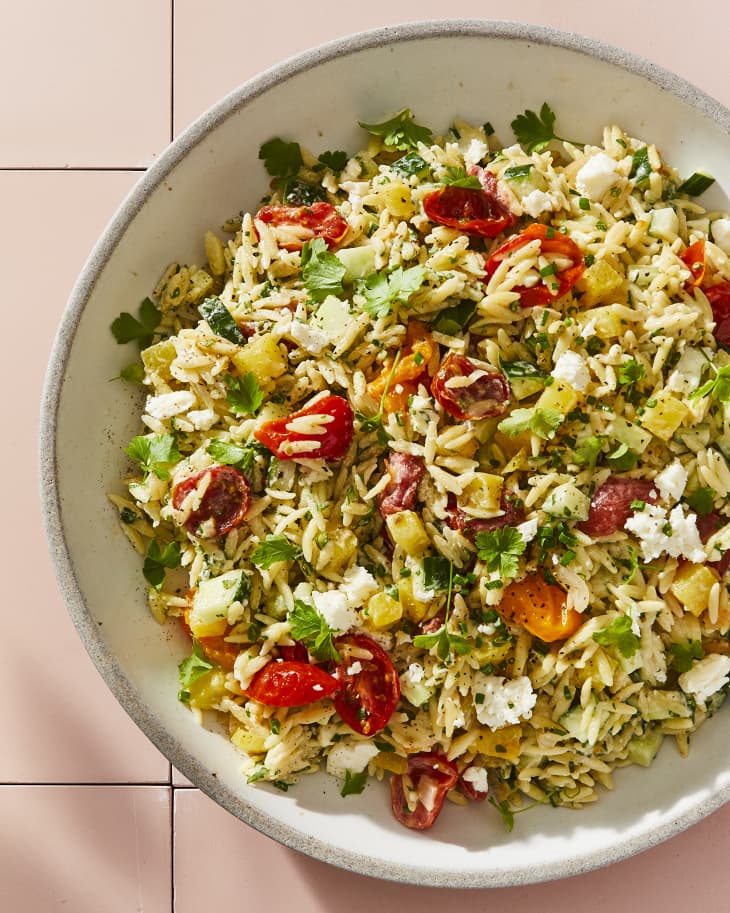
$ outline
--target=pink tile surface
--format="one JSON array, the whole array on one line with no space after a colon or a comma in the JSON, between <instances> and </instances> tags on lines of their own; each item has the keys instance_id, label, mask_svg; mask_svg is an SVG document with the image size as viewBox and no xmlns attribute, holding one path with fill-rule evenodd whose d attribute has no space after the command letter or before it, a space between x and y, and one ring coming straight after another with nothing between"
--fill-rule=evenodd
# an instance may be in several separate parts
<instances>
[{"instance_id":1,"label":"pink tile surface","mask_svg":"<svg viewBox=\"0 0 730 913\"><path fill-rule=\"evenodd\" d=\"M174 865L176 876L176 913L200 913L201 909L224 909L238 895L250 909L265 909L271 913L289 913L295 900L297 913L360 913L410 911L421 913L555 913L615 913L622 910L631 913L683 913L701 900L702 913L728 913L727 834L730 823L730 808L723 809L680 837L623 863L572 879L521 888L470 890L420 888L379 881L332 868L283 847L243 825L197 790L175 793ZM219 873L235 872L235 885Z\"/></svg>"},{"instance_id":2,"label":"pink tile surface","mask_svg":"<svg viewBox=\"0 0 730 913\"><path fill-rule=\"evenodd\" d=\"M84 166L131 167L148 165L169 140L170 108L171 3L167 0L126 0L122 3L69 0L61 4L45 0L3 4L2 52L0 56L0 83L5 88L0 95L0 167L47 167Z\"/></svg>"},{"instance_id":3,"label":"pink tile surface","mask_svg":"<svg viewBox=\"0 0 730 913\"><path fill-rule=\"evenodd\" d=\"M3 201L0 225L0 249L13 252L4 279L5 313L5 339L32 339L33 345L7 345L0 366L4 388L16 391L4 404L6 427L14 429L11 448L4 448L0 460L2 478L12 478L3 499L4 516L17 518L21 531L8 523L0 524L2 554L9 557L0 657L0 718L4 737L0 749L0 782L167 781L169 764L130 721L101 680L80 643L58 591L44 537L36 478L36 420L47 356L57 323L74 279L97 235L138 175L133 174L65 172L0 172L0 197Z\"/></svg>"},{"instance_id":4,"label":"pink tile surface","mask_svg":"<svg viewBox=\"0 0 730 913\"><path fill-rule=\"evenodd\" d=\"M171 908L170 815L170 789L153 787L80 787L2 786L0 792L0 908L9 913L50 913L57 910L79 913L169 913Z\"/></svg>"}]
</instances>

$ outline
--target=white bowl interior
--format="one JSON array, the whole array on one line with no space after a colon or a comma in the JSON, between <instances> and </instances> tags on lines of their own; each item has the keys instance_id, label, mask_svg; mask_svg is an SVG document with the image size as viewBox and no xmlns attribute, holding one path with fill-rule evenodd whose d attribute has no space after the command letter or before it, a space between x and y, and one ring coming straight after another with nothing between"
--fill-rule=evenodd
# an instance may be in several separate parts
<instances>
[{"instance_id":1,"label":"white bowl interior","mask_svg":"<svg viewBox=\"0 0 730 913\"><path fill-rule=\"evenodd\" d=\"M610 48L546 30L491 23L441 23L396 28L332 44L274 69L233 94L186 133L145 176L112 222L82 274L60 329L49 372L44 405L42 472L49 536L64 594L85 644L112 689L135 720L184 773L232 812L280 841L322 859L361 872L404 881L465 887L522 883L573 874L629 855L679 831L730 798L728 710L701 730L686 761L668 744L651 770L627 769L617 773L615 791L580 813L536 807L507 834L496 814L476 805L467 810L447 806L433 831L421 834L402 829L391 816L387 786L370 785L362 796L340 799L336 783L325 776L308 777L287 793L247 785L239 771L240 757L225 737L197 726L192 715L177 700L177 662L188 652L182 634L157 626L147 609L139 558L130 549L106 497L128 469L122 450L136 432L140 398L124 382L109 382L134 355L132 346L119 347L108 327L120 310L134 310L171 259L202 261L202 233L242 209L255 207L268 181L257 155L260 144L275 135L295 139L313 150L361 148L365 140L356 120L377 120L407 105L435 131L445 130L456 114L479 123L491 121L505 145L511 142L510 120L519 112L547 100L556 111L561 134L599 143L603 123L615 122L656 144L684 176L702 166L719 180L702 203L726 207L730 178L729 114L679 80Z\"/></svg>"}]
</instances>

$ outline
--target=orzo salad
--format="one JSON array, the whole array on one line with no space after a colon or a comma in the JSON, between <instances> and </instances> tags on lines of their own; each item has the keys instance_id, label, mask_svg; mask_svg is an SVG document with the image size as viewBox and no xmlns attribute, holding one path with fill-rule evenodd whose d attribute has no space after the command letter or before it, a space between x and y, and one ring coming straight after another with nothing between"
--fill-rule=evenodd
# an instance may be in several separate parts
<instances>
[{"instance_id":1,"label":"orzo salad","mask_svg":"<svg viewBox=\"0 0 730 913\"><path fill-rule=\"evenodd\" d=\"M171 263L136 316L124 312L111 327L120 344L138 339L142 357L121 375L146 387L141 433L126 448L135 468L124 495L111 495L126 534L143 557L152 614L190 637L190 656L179 665L179 697L202 721L209 712L225 722L246 779L288 789L301 775L323 769L340 779L342 796L363 792L370 778L389 780L393 815L408 828L432 826L446 799L462 805L487 799L511 828L514 813L540 803L579 808L596 800L619 766L651 764L664 741L686 756L692 733L721 705L730 678L730 608L725 573L730 560L730 218L697 202L714 179L701 171L679 176L650 142L608 125L599 147L557 137L554 112L546 105L514 118L515 144L503 148L489 124L478 127L458 121L439 139L406 109L382 123L363 124L363 150L312 153L290 138L272 138L259 151L272 182L261 206L204 235L205 264Z\"/></svg>"}]
</instances>

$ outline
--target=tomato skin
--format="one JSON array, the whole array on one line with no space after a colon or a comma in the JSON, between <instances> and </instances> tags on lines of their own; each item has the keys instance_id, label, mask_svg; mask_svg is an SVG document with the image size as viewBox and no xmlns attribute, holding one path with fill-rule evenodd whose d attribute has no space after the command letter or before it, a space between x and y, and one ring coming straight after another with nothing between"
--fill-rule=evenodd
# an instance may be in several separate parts
<instances>
[{"instance_id":1,"label":"tomato skin","mask_svg":"<svg viewBox=\"0 0 730 913\"><path fill-rule=\"evenodd\" d=\"M172 503L174 508L179 510L185 499L201 482L206 476L210 477L206 490L197 509L192 511L182 525L187 531L199 538L216 538L225 534L239 525L244 520L250 504L251 493L250 486L245 476L238 470L230 466L214 466L187 477L175 485L172 492ZM205 536L199 531L202 524L210 520L214 521L213 531Z\"/></svg>"},{"instance_id":2,"label":"tomato skin","mask_svg":"<svg viewBox=\"0 0 730 913\"><path fill-rule=\"evenodd\" d=\"M487 279L491 278L501 263L509 254L534 240L540 240L541 252L556 254L570 258L573 265L550 278L551 282L557 279L558 287L554 292L544 282L532 287L517 286L512 290L520 294L520 305L526 308L553 302L567 293L573 287L584 271L585 265L582 252L574 242L556 230L540 223L533 223L518 235L512 238L495 251L487 262L486 271Z\"/></svg>"},{"instance_id":3,"label":"tomato skin","mask_svg":"<svg viewBox=\"0 0 730 913\"><path fill-rule=\"evenodd\" d=\"M718 342L726 346L730 346L730 282L723 282L703 290L710 304L716 326L713 333Z\"/></svg>"},{"instance_id":4,"label":"tomato skin","mask_svg":"<svg viewBox=\"0 0 730 913\"><path fill-rule=\"evenodd\" d=\"M278 244L288 250L300 250L305 242L319 237L325 241L330 250L342 241L348 230L348 223L329 202L316 202L309 206L292 206L286 205L262 207L255 216L256 220L281 228L292 229L293 237Z\"/></svg>"},{"instance_id":5,"label":"tomato skin","mask_svg":"<svg viewBox=\"0 0 730 913\"><path fill-rule=\"evenodd\" d=\"M623 529L626 522L634 512L631 507L632 501L641 500L655 504L657 497L652 481L641 479L631 479L618 476L610 476L602 485L598 487L592 496L587 520L577 523L577 528L594 538L607 536Z\"/></svg>"},{"instance_id":6,"label":"tomato skin","mask_svg":"<svg viewBox=\"0 0 730 913\"><path fill-rule=\"evenodd\" d=\"M272 661L257 672L245 693L248 697L268 706L283 707L290 707L306 705L333 695L340 687L338 681L318 666L298 661Z\"/></svg>"},{"instance_id":7,"label":"tomato skin","mask_svg":"<svg viewBox=\"0 0 730 913\"><path fill-rule=\"evenodd\" d=\"M546 582L542 574L538 573L511 584L505 588L502 599L496 610L507 620L520 624L534 636L547 643L566 639L574 634L582 624L584 617L573 609L567 609L565 592L557 585Z\"/></svg>"},{"instance_id":8,"label":"tomato skin","mask_svg":"<svg viewBox=\"0 0 730 913\"><path fill-rule=\"evenodd\" d=\"M441 364L431 384L431 392L446 412L460 421L474 420L501 415L507 410L510 397L510 388L507 379L501 372L487 371L467 357L452 352L448 354ZM474 380L467 386L452 389L446 383L454 377L467 378L476 375Z\"/></svg>"},{"instance_id":9,"label":"tomato skin","mask_svg":"<svg viewBox=\"0 0 730 913\"><path fill-rule=\"evenodd\" d=\"M336 646L343 659L337 666L336 675L340 688L334 699L336 709L343 720L352 730L370 737L379 732L387 725L400 698L400 684L398 675L387 653L372 639L364 635L346 635L336 640ZM351 647L367 651L372 655L370 659L348 654ZM351 674L347 671L356 661L361 665L361 671Z\"/></svg>"},{"instance_id":10,"label":"tomato skin","mask_svg":"<svg viewBox=\"0 0 730 913\"><path fill-rule=\"evenodd\" d=\"M487 238L495 237L516 223L516 218L500 197L498 192L496 179L492 173L478 168L477 173L482 184L482 189L457 187L452 185L448 185L427 194L423 201L424 212L430 220L458 230L462 232Z\"/></svg>"},{"instance_id":11,"label":"tomato skin","mask_svg":"<svg viewBox=\"0 0 730 913\"><path fill-rule=\"evenodd\" d=\"M408 756L408 767L405 775L409 778L418 792L428 791L430 795L429 807L420 800L413 811L408 808L405 800L404 775L397 774L391 777L391 805L394 816L400 823L411 829L424 830L431 827L440 813L447 792L455 787L459 780L459 773L455 764L443 755L432 752L425 752Z\"/></svg>"},{"instance_id":12,"label":"tomato skin","mask_svg":"<svg viewBox=\"0 0 730 913\"><path fill-rule=\"evenodd\" d=\"M464 774L471 768L467 767L461 774L459 778L459 789L465 797L473 801L481 802L486 800L488 796L488 791L484 791L476 789L473 783L464 777Z\"/></svg>"},{"instance_id":13,"label":"tomato skin","mask_svg":"<svg viewBox=\"0 0 730 913\"><path fill-rule=\"evenodd\" d=\"M700 239L688 247L679 257L687 267L691 274L691 278L686 281L685 288L690 291L701 284L703 280L705 272L705 244L704 240Z\"/></svg>"},{"instance_id":14,"label":"tomato skin","mask_svg":"<svg viewBox=\"0 0 730 913\"><path fill-rule=\"evenodd\" d=\"M500 501L500 507L504 512L502 516L488 519L471 517L459 508L456 496L450 494L447 503L447 522L451 528L459 531L467 538L474 542L477 532L490 531L508 526L514 526L524 521L524 510L514 494L507 490L503 490Z\"/></svg>"},{"instance_id":15,"label":"tomato skin","mask_svg":"<svg viewBox=\"0 0 730 913\"><path fill-rule=\"evenodd\" d=\"M386 469L390 477L390 482L378 498L378 508L383 518L398 512L412 509L416 501L418 486L425 472L425 464L422 458L408 454L392 451L386 462Z\"/></svg>"},{"instance_id":16,"label":"tomato skin","mask_svg":"<svg viewBox=\"0 0 730 913\"><path fill-rule=\"evenodd\" d=\"M354 415L348 402L341 396L329 395L319 399L295 413L286 417L265 422L254 431L254 437L265 446L280 460L303 459L312 459L339 460L345 455L352 441L354 432ZM289 423L299 418L318 415L327 416L330 420L321 425L322 434L304 433L288 430ZM295 443L311 442L312 448L292 451L289 445Z\"/></svg>"},{"instance_id":17,"label":"tomato skin","mask_svg":"<svg viewBox=\"0 0 730 913\"><path fill-rule=\"evenodd\" d=\"M420 384L428 385L428 368L438 348L433 340L430 332L425 324L416 320L409 320L407 329L405 345L401 352L401 356L394 370L392 360L385 363L380 372L367 386L367 393L378 401L382 400L383 413L404 412L407 408L409 396L416 394ZM385 391L389 382L387 393Z\"/></svg>"}]
</instances>

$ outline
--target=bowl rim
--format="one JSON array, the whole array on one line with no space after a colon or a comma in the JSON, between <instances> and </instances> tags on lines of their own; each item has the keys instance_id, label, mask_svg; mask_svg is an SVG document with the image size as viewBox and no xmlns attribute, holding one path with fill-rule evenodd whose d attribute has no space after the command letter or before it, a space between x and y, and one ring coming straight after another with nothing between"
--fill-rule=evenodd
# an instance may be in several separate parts
<instances>
[{"instance_id":1,"label":"bowl rim","mask_svg":"<svg viewBox=\"0 0 730 913\"><path fill-rule=\"evenodd\" d=\"M730 110L687 80L642 57L599 40L545 26L509 21L452 18L400 23L339 37L286 59L246 81L208 109L172 141L129 191L93 248L69 296L51 350L41 400L39 447L40 493L46 536L59 587L74 625L97 670L129 716L165 756L199 788L236 817L285 846L350 871L397 882L430 886L469 888L517 886L580 874L627 858L672 837L697 822L730 800L730 786L721 788L659 826L649 828L617 845L567 860L458 873L448 869L423 870L336 848L276 820L238 797L205 768L170 735L161 720L149 709L108 649L86 603L64 532L57 472L56 432L63 380L78 326L103 269L148 197L186 155L220 125L259 96L296 75L337 58L384 46L429 39L471 37L497 38L560 48L592 57L647 80L713 120L730 135Z\"/></svg>"}]
</instances>

